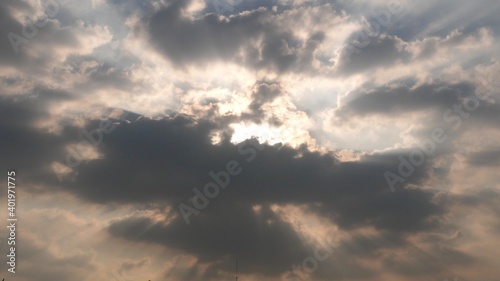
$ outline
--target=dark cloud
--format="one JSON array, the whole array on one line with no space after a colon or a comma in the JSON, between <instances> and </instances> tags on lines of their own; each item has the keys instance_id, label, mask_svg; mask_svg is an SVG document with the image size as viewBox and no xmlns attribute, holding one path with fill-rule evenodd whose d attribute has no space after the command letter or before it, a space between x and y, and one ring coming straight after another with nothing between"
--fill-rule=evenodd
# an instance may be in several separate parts
<instances>
[{"instance_id":1,"label":"dark cloud","mask_svg":"<svg viewBox=\"0 0 500 281\"><path fill-rule=\"evenodd\" d=\"M465 205L472 208L483 207L491 210L495 216L500 215L500 208L497 203L500 198L500 193L493 188L487 187L478 188L472 189L466 194L461 195L456 197L456 203Z\"/></svg>"},{"instance_id":2,"label":"dark cloud","mask_svg":"<svg viewBox=\"0 0 500 281\"><path fill-rule=\"evenodd\" d=\"M55 16L63 14L62 9L59 3L55 1L50 1L44 4L43 9L44 14L39 18L32 17L32 15L36 9L25 1L3 1L0 7L0 16L1 20L0 29L0 33L5 35L0 37L0 60L2 64L17 68L29 73L39 73L47 71L48 66L58 60L58 53L53 51L59 48L74 48L81 47L81 43L75 33L71 31L73 28L62 28ZM21 22L12 15L15 13L19 13L26 16L25 22Z\"/></svg>"},{"instance_id":3,"label":"dark cloud","mask_svg":"<svg viewBox=\"0 0 500 281\"><path fill-rule=\"evenodd\" d=\"M273 19L273 12L264 8L249 11L228 17L221 17L216 14L206 14L192 20L182 16L182 11L188 5L188 1L172 1L171 3L148 20L148 29L152 41L163 54L177 65L181 67L187 63L191 64L195 63L203 65L207 63L220 60L225 61L235 61L256 69L267 69L281 73L293 69L307 68L311 63L309 59L323 37L320 32L313 34L306 42L302 42L294 35L293 31L280 27Z\"/></svg>"},{"instance_id":4,"label":"dark cloud","mask_svg":"<svg viewBox=\"0 0 500 281\"><path fill-rule=\"evenodd\" d=\"M469 154L468 161L470 165L479 166L496 166L500 165L500 149L496 147L496 149L487 150L473 153Z\"/></svg>"},{"instance_id":5,"label":"dark cloud","mask_svg":"<svg viewBox=\"0 0 500 281\"><path fill-rule=\"evenodd\" d=\"M411 87L403 84L389 85L373 89L361 89L350 96L346 105L338 111L340 116L349 116L379 114L383 115L402 114L410 112L433 108L441 110L448 108L452 108L454 104L461 103L461 99L474 95L474 85L467 83L450 84L441 82L431 83L423 84Z\"/></svg>"},{"instance_id":6,"label":"dark cloud","mask_svg":"<svg viewBox=\"0 0 500 281\"><path fill-rule=\"evenodd\" d=\"M176 220L166 226L161 222L155 223L147 218L139 218L119 221L112 224L109 229L111 233L117 236L137 241L145 241L164 245L171 249L175 249L195 255L201 264L211 264L207 274L212 275L206 277L216 277L216 268L231 272L232 268L232 263L237 257L243 265L241 273L247 273L258 272L265 275L277 275L287 270L292 263L308 255L305 246L296 232L287 224L283 222L265 205L258 214L254 212L251 205L235 201L231 205L217 206L200 214L198 222L191 224L187 226L182 219Z\"/></svg>"},{"instance_id":7,"label":"dark cloud","mask_svg":"<svg viewBox=\"0 0 500 281\"><path fill-rule=\"evenodd\" d=\"M210 133L219 127L216 123L179 116L172 119L155 120L141 118L134 122L121 122L112 133L104 135L102 143L97 147L104 157L80 165L74 169L77 174L73 181L63 183L66 191L76 194L83 199L104 204L108 202L134 203L155 202L170 205L174 209L167 214L168 221L156 222L146 216L114 221L108 230L116 236L132 240L159 244L195 255L202 262L224 260L242 255L249 272L259 272L270 275L278 274L293 261L304 257L306 249L294 230L269 209L272 204L298 204L346 229L370 226L382 231L404 234L430 230L438 226L438 220L429 220L445 213L446 207L432 204L434 193L428 190L416 189L401 189L394 193L390 192L383 175L386 170L397 171L398 155L409 156L405 151L370 156L359 162L340 162L331 155L312 152L305 147L294 149L283 145L259 146L251 142L243 142L243 154L238 152L238 146L228 142L229 136L216 145L210 142ZM230 184L198 215L192 215L188 226L177 209L180 203L192 204L193 188L203 189L204 185L213 181L208 172L219 173L231 159L237 161L242 169L241 174L230 178ZM407 180L404 184L417 184L427 179L429 164L423 164ZM98 123L92 123L86 129L89 134L97 136L93 128L98 128ZM258 205L263 206L260 213L254 211L252 207ZM226 269L223 265L216 262L210 266ZM368 246L366 255L371 251Z\"/></svg>"},{"instance_id":8,"label":"dark cloud","mask_svg":"<svg viewBox=\"0 0 500 281\"><path fill-rule=\"evenodd\" d=\"M28 181L34 181L42 179L46 180L48 175L54 176L50 170L50 165L54 157L63 157L64 153L64 145L68 142L71 137L77 136L77 131L70 127L65 128L62 138L35 127L35 122L51 118L47 112L48 106L54 103L58 100L67 100L72 99L70 95L64 92L52 90L41 87L36 87L30 94L26 95L11 97L0 97L0 130L4 137L0 138L0 152L4 160L0 165L3 170L18 169L19 175ZM16 79L12 78L11 83L17 83Z\"/></svg>"},{"instance_id":9,"label":"dark cloud","mask_svg":"<svg viewBox=\"0 0 500 281\"><path fill-rule=\"evenodd\" d=\"M439 81L431 83L416 85L410 80L402 80L379 87L364 86L347 96L345 105L337 109L332 121L336 123L348 122L349 119L371 116L382 116L386 117L399 116L404 116L414 112L427 112L426 121L420 123L411 132L418 139L423 140L432 137L436 129L443 130L447 140L460 141L459 136L474 128L483 128L498 129L500 117L500 106L495 102L489 101L485 94L478 91L476 85L469 82L452 84ZM453 153L449 144L441 148ZM486 94L492 97L492 93Z\"/></svg>"},{"instance_id":10,"label":"dark cloud","mask_svg":"<svg viewBox=\"0 0 500 281\"><path fill-rule=\"evenodd\" d=\"M248 119L256 123L260 123L266 116L266 112L263 108L263 106L272 102L278 97L284 94L282 88L278 82L268 81L258 81L254 86L251 97L252 101L248 108L249 113L243 113L241 116L242 119ZM276 125L279 125L279 120Z\"/></svg>"},{"instance_id":11,"label":"dark cloud","mask_svg":"<svg viewBox=\"0 0 500 281\"><path fill-rule=\"evenodd\" d=\"M346 75L371 71L381 68L385 68L398 62L403 63L408 62L412 55L407 51L403 41L399 38L383 34L372 38L370 31L356 31L347 41L346 47L342 51L338 69L339 73Z\"/></svg>"},{"instance_id":12,"label":"dark cloud","mask_svg":"<svg viewBox=\"0 0 500 281\"><path fill-rule=\"evenodd\" d=\"M0 58L3 64L16 64L18 57L15 56L15 51L8 36L7 36L10 32L14 32L22 36L22 24L17 21L11 14L13 10L23 10L27 12L32 12L32 8L26 3L21 1L3 1L0 5L0 22L1 32L4 36L0 36Z\"/></svg>"}]
</instances>

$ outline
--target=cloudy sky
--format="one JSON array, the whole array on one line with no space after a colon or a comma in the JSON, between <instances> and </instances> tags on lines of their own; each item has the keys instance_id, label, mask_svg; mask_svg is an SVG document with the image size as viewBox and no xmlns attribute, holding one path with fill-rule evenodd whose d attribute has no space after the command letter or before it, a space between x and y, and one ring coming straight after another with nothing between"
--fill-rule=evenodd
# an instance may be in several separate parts
<instances>
[{"instance_id":1,"label":"cloudy sky","mask_svg":"<svg viewBox=\"0 0 500 281\"><path fill-rule=\"evenodd\" d=\"M180 280L233 280L237 259L240 280L312 280L421 281L468 280L497 281L500 274L500 75L500 2L496 0L467 1L463 0L422 1L340 0L3 0L0 4L0 180L0 218L7 219L7 171L15 169L17 184L17 273L8 273L6 230L0 233L0 277L7 281Z\"/></svg>"}]
</instances>

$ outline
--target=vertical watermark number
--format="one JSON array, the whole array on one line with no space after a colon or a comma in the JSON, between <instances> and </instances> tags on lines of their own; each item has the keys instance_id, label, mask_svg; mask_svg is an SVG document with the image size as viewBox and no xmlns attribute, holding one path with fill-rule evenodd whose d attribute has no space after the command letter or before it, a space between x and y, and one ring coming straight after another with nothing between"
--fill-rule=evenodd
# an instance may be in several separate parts
<instances>
[{"instance_id":1,"label":"vertical watermark number","mask_svg":"<svg viewBox=\"0 0 500 281\"><path fill-rule=\"evenodd\" d=\"M16 266L16 225L17 221L16 210L16 172L12 170L7 173L8 178L7 195L7 206L8 212L7 225L8 233L7 244L10 246L8 250L7 259L7 263L9 266L8 271L15 274Z\"/></svg>"}]
</instances>

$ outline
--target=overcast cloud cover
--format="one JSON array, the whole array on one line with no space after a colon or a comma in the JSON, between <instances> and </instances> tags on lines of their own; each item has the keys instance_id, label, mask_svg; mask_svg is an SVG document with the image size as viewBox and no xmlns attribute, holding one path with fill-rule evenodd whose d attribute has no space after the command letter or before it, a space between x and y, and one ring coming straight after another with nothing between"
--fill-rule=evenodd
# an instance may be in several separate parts
<instances>
[{"instance_id":1,"label":"overcast cloud cover","mask_svg":"<svg viewBox=\"0 0 500 281\"><path fill-rule=\"evenodd\" d=\"M2 0L0 8L0 217L7 218L7 170L17 170L18 237L16 274L8 273L6 231L0 232L0 277L8 281L173 280L233 280L236 258L240 280L356 280L377 281L466 280L497 281L500 275L500 16L499 0L387 1L369 0L91 0Z\"/></svg>"}]
</instances>

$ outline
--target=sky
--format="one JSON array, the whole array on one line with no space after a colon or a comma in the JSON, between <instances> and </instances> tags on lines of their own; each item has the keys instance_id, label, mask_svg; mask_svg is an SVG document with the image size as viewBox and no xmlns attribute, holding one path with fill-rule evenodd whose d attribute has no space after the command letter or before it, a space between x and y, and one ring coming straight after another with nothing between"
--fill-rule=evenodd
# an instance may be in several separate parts
<instances>
[{"instance_id":1,"label":"sky","mask_svg":"<svg viewBox=\"0 0 500 281\"><path fill-rule=\"evenodd\" d=\"M500 75L500 2L495 0L387 1L350 0L2 0L0 6L0 218L9 226L8 191L15 190L16 231L0 230L0 277L8 281L85 281L104 280L123 281L234 280L237 260L239 281L331 280L398 281L497 281L500 274ZM15 264L9 264L9 239L15 233Z\"/></svg>"}]
</instances>

